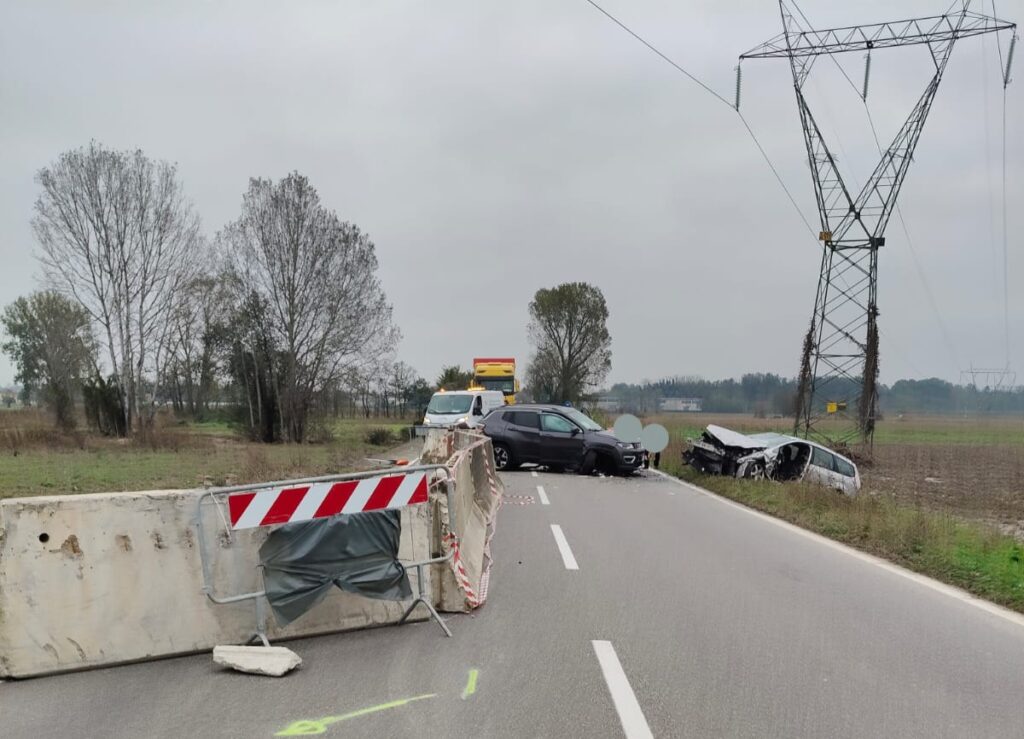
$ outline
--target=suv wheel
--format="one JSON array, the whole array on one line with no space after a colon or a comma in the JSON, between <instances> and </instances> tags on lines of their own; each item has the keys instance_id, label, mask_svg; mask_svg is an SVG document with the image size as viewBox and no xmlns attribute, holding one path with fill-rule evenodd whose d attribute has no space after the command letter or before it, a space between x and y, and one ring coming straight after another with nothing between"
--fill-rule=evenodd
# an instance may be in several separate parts
<instances>
[{"instance_id":1,"label":"suv wheel","mask_svg":"<svg viewBox=\"0 0 1024 739\"><path fill-rule=\"evenodd\" d=\"M498 443L493 446L494 459L496 467L498 471L505 471L513 468L513 464L511 452L505 444Z\"/></svg>"}]
</instances>

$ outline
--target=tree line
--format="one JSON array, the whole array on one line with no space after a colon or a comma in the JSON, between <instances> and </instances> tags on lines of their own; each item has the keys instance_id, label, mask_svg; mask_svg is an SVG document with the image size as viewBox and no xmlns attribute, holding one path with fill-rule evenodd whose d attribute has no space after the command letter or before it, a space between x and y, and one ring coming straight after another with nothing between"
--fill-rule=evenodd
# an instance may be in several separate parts
<instances>
[{"instance_id":1,"label":"tree line","mask_svg":"<svg viewBox=\"0 0 1024 739\"><path fill-rule=\"evenodd\" d=\"M758 415L793 415L797 393L797 380L769 373L748 373L739 379L711 380L682 376L637 384L616 384L601 394L619 399L625 409L642 413L656 413L660 399L684 397L701 398L703 411L722 413L748 413ZM919 380L900 380L890 385L879 385L879 407L883 414L918 413L951 414L974 413L1009 414L1024 414L1024 387L1004 389L978 388L972 385L958 385L936 378ZM841 395L840 381L836 380L831 385ZM851 384L850 393L854 392L855 386Z\"/></svg>"},{"instance_id":2,"label":"tree line","mask_svg":"<svg viewBox=\"0 0 1024 739\"><path fill-rule=\"evenodd\" d=\"M73 428L79 404L89 425L105 434L124 436L146 431L159 408L169 406L181 416L202 420L215 410L230 406L254 439L303 441L318 413L404 414L425 405L433 388L393 354L400 335L379 277L376 247L367 234L323 205L309 179L295 172L278 181L251 178L237 218L206 239L173 164L152 160L140 151L115 151L96 143L65 153L37 174L39 192L32 219L44 281L42 289L13 301L0 317L6 336L2 347L16 365L16 381L50 407L59 426Z\"/></svg>"}]
</instances>

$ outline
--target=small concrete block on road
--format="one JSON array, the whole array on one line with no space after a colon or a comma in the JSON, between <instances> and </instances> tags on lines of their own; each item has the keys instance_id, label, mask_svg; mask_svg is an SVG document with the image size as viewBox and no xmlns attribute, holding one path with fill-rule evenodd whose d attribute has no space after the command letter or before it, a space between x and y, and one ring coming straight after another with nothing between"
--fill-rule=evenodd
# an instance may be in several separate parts
<instances>
[{"instance_id":1,"label":"small concrete block on road","mask_svg":"<svg viewBox=\"0 0 1024 739\"><path fill-rule=\"evenodd\" d=\"M282 647L216 646L213 651L213 656L215 664L226 666L242 672L278 677L282 676L301 664L301 658L289 649Z\"/></svg>"}]
</instances>

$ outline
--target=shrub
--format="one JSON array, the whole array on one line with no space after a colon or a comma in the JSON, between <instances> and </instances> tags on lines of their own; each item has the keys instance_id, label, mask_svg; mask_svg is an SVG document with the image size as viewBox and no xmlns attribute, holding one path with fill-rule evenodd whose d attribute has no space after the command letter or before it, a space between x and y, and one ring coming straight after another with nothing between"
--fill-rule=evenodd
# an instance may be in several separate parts
<instances>
[{"instance_id":1,"label":"shrub","mask_svg":"<svg viewBox=\"0 0 1024 739\"><path fill-rule=\"evenodd\" d=\"M367 430L364 434L364 441L370 445L379 446L389 445L395 443L395 438L390 429L382 427L375 427Z\"/></svg>"}]
</instances>

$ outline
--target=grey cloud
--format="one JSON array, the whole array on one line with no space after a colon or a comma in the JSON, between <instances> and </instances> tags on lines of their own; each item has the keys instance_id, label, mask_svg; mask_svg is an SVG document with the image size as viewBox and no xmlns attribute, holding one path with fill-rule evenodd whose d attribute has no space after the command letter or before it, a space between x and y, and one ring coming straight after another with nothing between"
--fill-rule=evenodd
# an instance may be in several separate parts
<instances>
[{"instance_id":1,"label":"grey cloud","mask_svg":"<svg viewBox=\"0 0 1024 739\"><path fill-rule=\"evenodd\" d=\"M725 376L760 369L793 375L817 280L817 248L733 112L667 66L580 0L493 4L476 2L104 3L91 6L42 0L5 10L0 30L0 136L0 235L5 267L0 274L0 303L27 292L36 271L29 220L36 191L32 174L64 150L96 138L113 147L142 146L151 156L175 161L210 234L235 217L249 176L279 177L295 168L309 176L326 203L367 231L378 245L382 277L404 335L399 355L425 375L480 354L528 355L526 306L536 288L582 279L599 285L609 301L613 342L613 381L680 373ZM956 350L955 362L945 346L896 220L881 265L883 379L934 374L957 380L959 365L1002 362L1002 308L994 293L980 42L970 39L957 48L903 194L903 213ZM773 3L608 0L607 7L731 100L736 55L775 34L780 24ZM785 63L745 63L743 109L814 228L813 197ZM874 144L854 92L822 63L819 89L822 117L844 141L843 166L862 176L872 169ZM921 59L911 49L876 55L870 102L880 129L891 136L923 86ZM1014 203L1022 203L1019 84L1009 87L1011 336L1024 336L1021 242ZM801 4L812 19L830 25L936 12L940 2L806 2ZM994 44L983 49L989 64L991 167L997 167L999 97ZM841 61L858 81L861 59L853 54ZM1024 345L1017 345L1012 362L1024 365ZM0 382L11 379L10 365L0 363Z\"/></svg>"}]
</instances>

